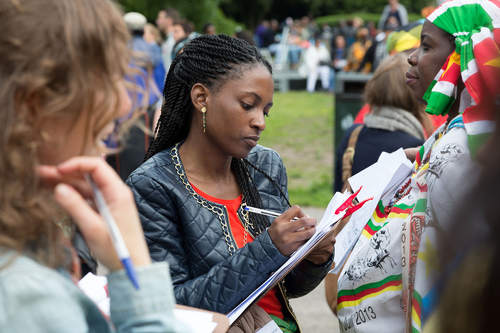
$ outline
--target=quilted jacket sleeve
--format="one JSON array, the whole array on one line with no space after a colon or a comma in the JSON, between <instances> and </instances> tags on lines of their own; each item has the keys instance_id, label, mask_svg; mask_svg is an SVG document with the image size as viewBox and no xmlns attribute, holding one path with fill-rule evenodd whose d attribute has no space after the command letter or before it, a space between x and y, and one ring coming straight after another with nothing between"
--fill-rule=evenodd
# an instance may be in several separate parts
<instances>
[{"instance_id":1,"label":"quilted jacket sleeve","mask_svg":"<svg viewBox=\"0 0 500 333\"><path fill-rule=\"evenodd\" d=\"M304 260L299 264L289 273L285 279L285 285L288 297L293 298L305 295L314 289L323 279L329 271L333 261L333 253L329 260L324 265L316 265L307 260ZM274 151L274 158L279 160L280 169L278 173L278 182L283 192L288 198L287 181L287 176L285 167L277 153ZM285 199L281 197L282 211L288 210L288 204Z\"/></svg>"},{"instance_id":2,"label":"quilted jacket sleeve","mask_svg":"<svg viewBox=\"0 0 500 333\"><path fill-rule=\"evenodd\" d=\"M154 179L145 174L135 173L127 181L132 188L136 201L145 235L153 261L168 261L170 268L175 296L178 303L224 313L228 313L256 288L275 270L288 259L281 254L272 242L267 232L262 233L253 242L238 250L231 256L213 266L204 274L197 276L192 276L189 268L188 255L183 244L185 240L180 222L176 212L176 204L165 187Z\"/></svg>"}]
</instances>

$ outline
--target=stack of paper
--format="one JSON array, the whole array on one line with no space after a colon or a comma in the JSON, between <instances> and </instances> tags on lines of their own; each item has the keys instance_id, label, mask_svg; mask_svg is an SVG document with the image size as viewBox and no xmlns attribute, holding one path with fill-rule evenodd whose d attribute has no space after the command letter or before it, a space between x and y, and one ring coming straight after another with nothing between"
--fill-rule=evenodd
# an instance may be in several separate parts
<instances>
[{"instance_id":1,"label":"stack of paper","mask_svg":"<svg viewBox=\"0 0 500 333\"><path fill-rule=\"evenodd\" d=\"M413 168L412 164L407 158L402 148L392 153L387 153L383 152L376 163L365 169L348 179L352 189L357 189L363 185L363 189L356 198L360 201L373 196L373 200L369 201L359 210L352 215L350 220L342 230L336 237L335 252L335 261L336 265L332 273L338 274L349 254L354 247L361 234L364 227L371 217L380 199L385 206L394 197L395 193L402 184L411 174Z\"/></svg>"},{"instance_id":2,"label":"stack of paper","mask_svg":"<svg viewBox=\"0 0 500 333\"><path fill-rule=\"evenodd\" d=\"M181 321L188 329L189 327L189 332L198 333L202 333L213 332L218 324L213 321L213 316L210 312L196 311L191 311L193 310L174 308L174 314L177 320Z\"/></svg>"},{"instance_id":3,"label":"stack of paper","mask_svg":"<svg viewBox=\"0 0 500 333\"><path fill-rule=\"evenodd\" d=\"M344 215L344 211L338 214L335 214L335 210L350 196L347 194L337 192L330 202L320 222L316 226L316 232L310 239L295 252L290 257L284 264L242 302L228 314L230 325L256 300L270 289L278 282L310 252L314 246L320 242L324 237Z\"/></svg>"}]
</instances>

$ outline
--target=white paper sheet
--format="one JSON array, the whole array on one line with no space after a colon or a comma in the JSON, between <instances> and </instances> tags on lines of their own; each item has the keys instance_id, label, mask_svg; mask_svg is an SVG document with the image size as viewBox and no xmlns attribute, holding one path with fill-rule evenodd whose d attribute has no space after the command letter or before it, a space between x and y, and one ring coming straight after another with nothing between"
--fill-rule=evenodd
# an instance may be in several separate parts
<instances>
[{"instance_id":1,"label":"white paper sheet","mask_svg":"<svg viewBox=\"0 0 500 333\"><path fill-rule=\"evenodd\" d=\"M107 278L103 276L97 276L89 272L85 277L80 280L78 284L81 290L96 303L100 310L109 318L110 314L110 300L107 288ZM190 332L197 333L211 333L215 330L217 323L213 321L213 316L210 312L197 311L181 308L175 308L173 312L176 319L183 323L186 327L190 328Z\"/></svg>"},{"instance_id":2,"label":"white paper sheet","mask_svg":"<svg viewBox=\"0 0 500 333\"><path fill-rule=\"evenodd\" d=\"M410 176L413 167L411 162L407 158L402 148L392 153L382 153L377 162L348 179L350 185L353 190L357 190L362 185L363 189L356 198L360 201L373 196L373 200L369 201L360 209L353 214L350 220L342 230L336 237L335 252L335 261L336 265L331 273L338 274L352 248L354 247L361 234L363 229L373 213L380 200L385 204L392 198L402 182Z\"/></svg>"}]
</instances>

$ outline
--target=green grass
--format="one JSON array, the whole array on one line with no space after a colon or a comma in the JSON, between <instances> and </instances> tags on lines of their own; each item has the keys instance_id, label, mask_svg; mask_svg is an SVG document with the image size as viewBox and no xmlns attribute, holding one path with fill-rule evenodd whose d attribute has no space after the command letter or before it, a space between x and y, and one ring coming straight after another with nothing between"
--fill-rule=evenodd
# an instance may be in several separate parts
<instances>
[{"instance_id":1,"label":"green grass","mask_svg":"<svg viewBox=\"0 0 500 333\"><path fill-rule=\"evenodd\" d=\"M305 206L326 207L332 196L333 150L333 95L325 93L292 92L282 93L276 92L274 98L274 104L260 143L277 151L281 156L287 169L290 199L291 203Z\"/></svg>"}]
</instances>

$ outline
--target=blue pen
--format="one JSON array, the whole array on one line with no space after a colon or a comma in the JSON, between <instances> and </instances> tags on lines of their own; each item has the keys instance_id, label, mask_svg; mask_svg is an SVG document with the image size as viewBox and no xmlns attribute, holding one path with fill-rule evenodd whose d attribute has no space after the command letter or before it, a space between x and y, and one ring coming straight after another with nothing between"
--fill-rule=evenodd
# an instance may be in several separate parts
<instances>
[{"instance_id":1,"label":"blue pen","mask_svg":"<svg viewBox=\"0 0 500 333\"><path fill-rule=\"evenodd\" d=\"M85 177L87 181L91 186L94 194L94 199L98 210L108 227L113 244L119 258L125 270L128 277L136 289L138 290L139 286L134 267L122 236L117 226L115 221L106 204L102 194L90 175L86 174Z\"/></svg>"}]
</instances>

